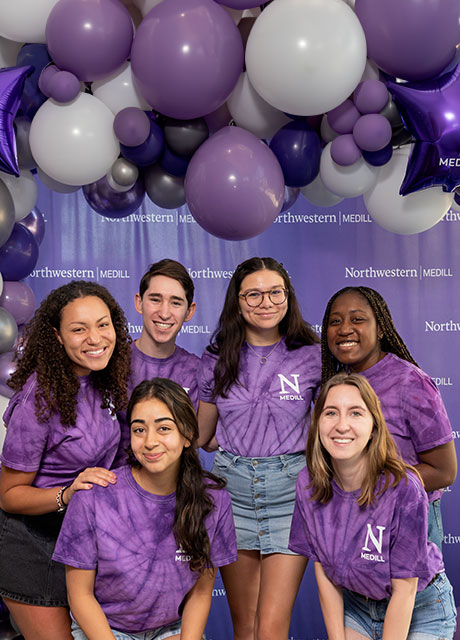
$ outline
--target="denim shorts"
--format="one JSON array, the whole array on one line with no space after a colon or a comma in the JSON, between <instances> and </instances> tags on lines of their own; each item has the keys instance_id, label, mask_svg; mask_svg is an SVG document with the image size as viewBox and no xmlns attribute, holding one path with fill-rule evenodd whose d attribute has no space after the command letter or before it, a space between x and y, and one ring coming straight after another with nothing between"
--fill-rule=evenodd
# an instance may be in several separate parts
<instances>
[{"instance_id":1,"label":"denim shorts","mask_svg":"<svg viewBox=\"0 0 460 640\"><path fill-rule=\"evenodd\" d=\"M30 605L56 607L68 606L67 601L64 565L53 561L52 556L57 538L61 527L64 514L55 512L38 516L26 516L6 513L0 509L0 595L7 598Z\"/></svg>"},{"instance_id":2,"label":"denim shorts","mask_svg":"<svg viewBox=\"0 0 460 640\"><path fill-rule=\"evenodd\" d=\"M180 635L181 631L181 622L180 620L168 625L160 627L154 630L138 633L129 633L111 629L112 632L116 640L166 640L166 639L176 635ZM87 640L87 637L76 622L72 620L72 635L75 640Z\"/></svg>"},{"instance_id":3,"label":"denim shorts","mask_svg":"<svg viewBox=\"0 0 460 640\"><path fill-rule=\"evenodd\" d=\"M215 456L212 471L218 476L225 478L227 482L227 489L231 497L237 538L237 549L258 550L262 554L280 553L294 555L288 548L290 529L295 500L297 475L306 464L304 453L287 454L265 458L245 458L219 449Z\"/></svg>"},{"instance_id":4,"label":"denim shorts","mask_svg":"<svg viewBox=\"0 0 460 640\"><path fill-rule=\"evenodd\" d=\"M442 521L440 499L437 499L429 503L428 516L428 540L434 542L442 552L443 532L443 525Z\"/></svg>"},{"instance_id":5,"label":"denim shorts","mask_svg":"<svg viewBox=\"0 0 460 640\"><path fill-rule=\"evenodd\" d=\"M424 590L417 593L407 640L452 640L456 626L456 609L453 597L452 587L445 573L439 573ZM379 600L368 599L354 592L343 589L345 621L346 626L373 640L382 640L384 619L389 599Z\"/></svg>"}]
</instances>

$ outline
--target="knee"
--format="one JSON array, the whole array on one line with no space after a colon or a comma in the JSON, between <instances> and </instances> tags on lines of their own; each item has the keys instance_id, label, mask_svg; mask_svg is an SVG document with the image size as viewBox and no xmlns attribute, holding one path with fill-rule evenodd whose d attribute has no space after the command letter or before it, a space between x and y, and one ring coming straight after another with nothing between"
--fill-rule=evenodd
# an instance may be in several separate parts
<instances>
[{"instance_id":1,"label":"knee","mask_svg":"<svg viewBox=\"0 0 460 640\"><path fill-rule=\"evenodd\" d=\"M289 627L281 622L257 620L256 624L255 635L255 640L287 640L288 636Z\"/></svg>"}]
</instances>

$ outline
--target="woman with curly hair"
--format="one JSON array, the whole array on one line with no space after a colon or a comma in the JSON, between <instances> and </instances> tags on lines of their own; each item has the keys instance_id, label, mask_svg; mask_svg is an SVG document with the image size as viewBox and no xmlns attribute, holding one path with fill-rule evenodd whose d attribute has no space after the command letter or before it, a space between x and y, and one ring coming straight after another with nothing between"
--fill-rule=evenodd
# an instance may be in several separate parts
<instances>
[{"instance_id":1,"label":"woman with curly hair","mask_svg":"<svg viewBox=\"0 0 460 640\"><path fill-rule=\"evenodd\" d=\"M93 282L74 281L51 292L41 304L28 326L18 352L18 365L8 384L16 391L4 415L7 430L1 458L0 497L0 593L26 640L67 640L72 638L67 604L64 568L51 559L66 507L78 491L92 489L93 485L107 486L117 481L115 474L108 470L117 451L120 435L116 414L127 402L127 378L129 371L129 336L124 312L105 288Z\"/></svg>"},{"instance_id":2,"label":"woman with curly hair","mask_svg":"<svg viewBox=\"0 0 460 640\"><path fill-rule=\"evenodd\" d=\"M215 575L218 567L236 561L236 541L230 500L222 480L202 469L196 450L198 431L196 415L190 398L178 383L163 377L142 381L134 390L127 409L127 420L131 434L129 465L116 469L117 483L105 489L97 487L92 492L78 494L69 507L54 553L54 559L65 564L70 607L74 618L73 635L75 640L142 640L146 638L158 640L201 640L210 608Z\"/></svg>"},{"instance_id":3,"label":"woman with curly hair","mask_svg":"<svg viewBox=\"0 0 460 640\"><path fill-rule=\"evenodd\" d=\"M312 400L320 383L320 351L318 338L301 314L292 283L284 267L274 259L254 257L243 262L236 269L229 284L218 326L207 349L203 355L199 413L200 443L210 450L215 436L219 449L214 460L213 472L227 480L227 488L231 496L238 542L238 561L221 571L231 611L235 640L266 639L287 640L292 610L305 566L304 558L292 554L288 548L290 526L294 505L296 476L306 463L304 454Z\"/></svg>"}]
</instances>

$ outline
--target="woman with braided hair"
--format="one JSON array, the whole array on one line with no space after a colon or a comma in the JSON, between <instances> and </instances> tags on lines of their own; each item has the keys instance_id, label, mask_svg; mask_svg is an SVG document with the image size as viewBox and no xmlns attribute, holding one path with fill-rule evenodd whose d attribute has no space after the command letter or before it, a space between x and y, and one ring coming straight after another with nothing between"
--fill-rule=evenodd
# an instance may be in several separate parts
<instances>
[{"instance_id":1,"label":"woman with braided hair","mask_svg":"<svg viewBox=\"0 0 460 640\"><path fill-rule=\"evenodd\" d=\"M420 369L394 326L390 311L383 297L376 291L367 287L345 287L332 296L327 305L322 324L322 384L326 382L340 370L361 374L367 378L380 400L385 420L405 463L415 466L422 479L429 498L428 539L441 546L443 537L440 507L441 489L453 483L456 477L457 462L451 427L440 393L427 373Z\"/></svg>"}]
</instances>

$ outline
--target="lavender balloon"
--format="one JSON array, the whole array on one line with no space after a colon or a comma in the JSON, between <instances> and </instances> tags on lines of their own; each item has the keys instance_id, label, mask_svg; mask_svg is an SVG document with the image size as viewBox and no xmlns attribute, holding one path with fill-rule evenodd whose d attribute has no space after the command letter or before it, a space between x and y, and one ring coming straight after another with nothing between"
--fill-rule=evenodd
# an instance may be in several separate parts
<instances>
[{"instance_id":1,"label":"lavender balloon","mask_svg":"<svg viewBox=\"0 0 460 640\"><path fill-rule=\"evenodd\" d=\"M119 0L59 0L50 12L46 26L46 36L48 49L55 63L60 69L72 72L81 80L87 82L103 78L117 69L128 58L133 37L133 25L128 11Z\"/></svg>"},{"instance_id":2,"label":"lavender balloon","mask_svg":"<svg viewBox=\"0 0 460 640\"><path fill-rule=\"evenodd\" d=\"M354 104L361 114L378 113L382 111L387 105L389 97L388 91L385 84L378 80L369 79L360 83L353 93L353 100Z\"/></svg>"},{"instance_id":3,"label":"lavender balloon","mask_svg":"<svg viewBox=\"0 0 460 640\"><path fill-rule=\"evenodd\" d=\"M392 129L388 120L383 116L379 114L367 114L360 117L353 129L353 137L356 143L362 150L369 151L378 151L386 146L390 143L392 135Z\"/></svg>"},{"instance_id":4,"label":"lavender balloon","mask_svg":"<svg viewBox=\"0 0 460 640\"><path fill-rule=\"evenodd\" d=\"M36 265L39 251L37 242L31 232L23 225L16 223L10 236L6 242L0 249L0 272L2 273L4 280L10 281L15 280L21 280L27 277L32 272Z\"/></svg>"},{"instance_id":5,"label":"lavender balloon","mask_svg":"<svg viewBox=\"0 0 460 640\"><path fill-rule=\"evenodd\" d=\"M140 167L146 167L155 163L161 155L164 149L164 134L162 129L157 122L153 113L148 113L150 130L147 139L141 144L137 146L131 146L120 144L121 153L125 159Z\"/></svg>"},{"instance_id":6,"label":"lavender balloon","mask_svg":"<svg viewBox=\"0 0 460 640\"><path fill-rule=\"evenodd\" d=\"M331 157L335 163L341 166L347 166L352 165L359 160L362 155L361 149L357 145L352 134L346 134L336 137L331 143Z\"/></svg>"},{"instance_id":7,"label":"lavender balloon","mask_svg":"<svg viewBox=\"0 0 460 640\"><path fill-rule=\"evenodd\" d=\"M284 183L282 170L275 156L265 144L249 132L238 127L224 127L201 145L192 158L185 179L185 192L188 206L196 221L211 234L227 240L244 240L260 234L270 226L280 212L284 197Z\"/></svg>"},{"instance_id":8,"label":"lavender balloon","mask_svg":"<svg viewBox=\"0 0 460 640\"><path fill-rule=\"evenodd\" d=\"M117 191L111 187L105 176L92 184L83 186L82 190L85 198L90 207L99 214L109 218L122 218L127 216L136 211L141 205L144 199L145 191L142 179L139 178L131 189L124 191Z\"/></svg>"},{"instance_id":9,"label":"lavender balloon","mask_svg":"<svg viewBox=\"0 0 460 640\"><path fill-rule=\"evenodd\" d=\"M25 217L17 223L27 228L31 232L35 239L38 245L40 245L43 239L45 232L45 220L40 210L35 206L30 213Z\"/></svg>"},{"instance_id":10,"label":"lavender balloon","mask_svg":"<svg viewBox=\"0 0 460 640\"><path fill-rule=\"evenodd\" d=\"M30 287L25 283L20 281L4 281L2 293L0 297L0 307L8 311L14 319L15 323L19 325L29 322L33 315L36 303L34 294ZM4 350L9 350L10 348Z\"/></svg>"},{"instance_id":11,"label":"lavender balloon","mask_svg":"<svg viewBox=\"0 0 460 640\"><path fill-rule=\"evenodd\" d=\"M331 110L327 113L327 122L333 131L340 134L347 134L351 133L355 124L361 115L357 108L349 98L335 108Z\"/></svg>"},{"instance_id":12,"label":"lavender balloon","mask_svg":"<svg viewBox=\"0 0 460 640\"><path fill-rule=\"evenodd\" d=\"M76 76L76 75L68 71L59 71L51 76L47 83L47 88L49 92L49 96L57 102L62 103L66 103L72 101L77 96L81 89L80 82Z\"/></svg>"},{"instance_id":13,"label":"lavender balloon","mask_svg":"<svg viewBox=\"0 0 460 640\"><path fill-rule=\"evenodd\" d=\"M374 0L356 0L355 11L365 32L369 57L373 59L381 69L392 75L409 80L419 80L431 78L441 72L454 57L459 39L459 7L458 0L386 0L378 2Z\"/></svg>"},{"instance_id":14,"label":"lavender balloon","mask_svg":"<svg viewBox=\"0 0 460 640\"><path fill-rule=\"evenodd\" d=\"M114 120L114 132L118 139L123 145L135 147L144 143L148 138L150 131L150 120L146 113L139 108L135 107L126 107L117 113Z\"/></svg>"},{"instance_id":15,"label":"lavender balloon","mask_svg":"<svg viewBox=\"0 0 460 640\"><path fill-rule=\"evenodd\" d=\"M131 65L139 90L152 107L165 115L180 119L190 119L202 116L215 110L224 103L234 87L243 68L244 54L241 36L230 15L212 0L168 0L157 5L148 13L137 30L131 52Z\"/></svg>"}]
</instances>

